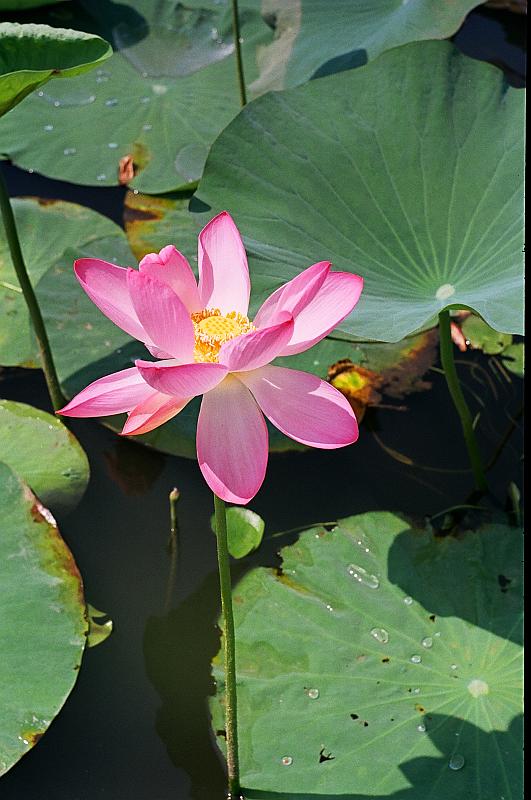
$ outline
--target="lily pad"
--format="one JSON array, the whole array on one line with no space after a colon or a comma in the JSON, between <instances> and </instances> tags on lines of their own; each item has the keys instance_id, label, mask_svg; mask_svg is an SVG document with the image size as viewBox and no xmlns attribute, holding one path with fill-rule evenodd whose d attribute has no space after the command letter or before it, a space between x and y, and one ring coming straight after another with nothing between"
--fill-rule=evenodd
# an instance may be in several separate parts
<instances>
[{"instance_id":1,"label":"lily pad","mask_svg":"<svg viewBox=\"0 0 531 800\"><path fill-rule=\"evenodd\" d=\"M404 519L381 511L343 519L332 532L317 527L305 532L295 544L282 550L282 568L253 570L234 588L236 625L242 781L247 797L278 798L326 798L403 797L409 800L465 800L471 797L520 797L521 713L521 531L494 523L456 538L436 538L428 528L412 529ZM222 731L221 693L213 703L215 729ZM219 655L213 666L220 693L224 687Z\"/></svg>"},{"instance_id":2,"label":"lily pad","mask_svg":"<svg viewBox=\"0 0 531 800\"><path fill-rule=\"evenodd\" d=\"M476 0L461 0L444 4L437 0L421 0L413 3L401 0L374 0L369 4L347 0L335 0L332 14L329 0L267 0L263 5L264 16L275 27L275 41L261 51L259 58L261 75L254 86L260 90L285 88L295 86L319 75L360 66L373 59L381 53L394 47L419 40L447 38L457 31L469 10L481 4Z\"/></svg>"},{"instance_id":3,"label":"lily pad","mask_svg":"<svg viewBox=\"0 0 531 800\"><path fill-rule=\"evenodd\" d=\"M201 229L197 216L188 211L190 196L188 192L176 195L154 196L128 191L125 198L124 209L125 230L131 249L139 262L147 253L159 251L169 243L174 243L182 253L188 253L188 257L197 277L197 237Z\"/></svg>"},{"instance_id":4,"label":"lily pad","mask_svg":"<svg viewBox=\"0 0 531 800\"><path fill-rule=\"evenodd\" d=\"M0 10L4 11L11 10L24 10L46 5L52 5L58 3L64 3L66 0L0 0Z\"/></svg>"},{"instance_id":5,"label":"lily pad","mask_svg":"<svg viewBox=\"0 0 531 800\"><path fill-rule=\"evenodd\" d=\"M82 74L108 59L112 52L108 43L98 36L78 31L33 24L22 25L3 21L0 25L0 41L2 45L0 60L0 116L10 110L36 89L55 77L71 78Z\"/></svg>"},{"instance_id":6,"label":"lily pad","mask_svg":"<svg viewBox=\"0 0 531 800\"><path fill-rule=\"evenodd\" d=\"M77 440L59 419L41 410L25 404L6 400L0 400L0 460L11 467L31 488L41 502L57 516L65 514L78 504L86 489L90 472L88 458Z\"/></svg>"},{"instance_id":7,"label":"lily pad","mask_svg":"<svg viewBox=\"0 0 531 800\"><path fill-rule=\"evenodd\" d=\"M228 547L230 554L233 558L239 559L244 557L257 549L261 542L264 534L265 526L265 522L258 514L247 508L233 506L226 509L227 529ZM215 516L211 516L211 528L215 533Z\"/></svg>"},{"instance_id":8,"label":"lily pad","mask_svg":"<svg viewBox=\"0 0 531 800\"><path fill-rule=\"evenodd\" d=\"M525 347L523 342L518 343L512 344L504 350L501 356L505 368L517 376L522 378L524 377Z\"/></svg>"},{"instance_id":9,"label":"lily pad","mask_svg":"<svg viewBox=\"0 0 531 800\"><path fill-rule=\"evenodd\" d=\"M474 315L469 315L464 321L461 327L463 334L465 338L472 348L481 350L487 354L499 354L512 344L512 335L500 332L494 330L478 316Z\"/></svg>"},{"instance_id":10,"label":"lily pad","mask_svg":"<svg viewBox=\"0 0 531 800\"><path fill-rule=\"evenodd\" d=\"M0 539L0 562L2 566L2 623L0 633L0 775L8 770L37 743L60 710L74 685L81 662L87 631L82 581L72 555L60 535L55 522L49 511L41 505L26 485L5 464L0 464L0 517L2 521L2 535Z\"/></svg>"},{"instance_id":11,"label":"lily pad","mask_svg":"<svg viewBox=\"0 0 531 800\"><path fill-rule=\"evenodd\" d=\"M362 299L339 329L361 339L396 341L436 320L437 313L446 307L466 307L477 311L493 329L513 333L522 332L522 261L523 93L508 86L500 70L462 55L448 42L421 42L394 49L363 67L316 80L305 86L264 96L247 106L214 142L197 197L212 212L229 207L251 252L259 257L253 264L252 282L260 300L309 264L324 258L332 260L335 268L360 273L366 281Z\"/></svg>"},{"instance_id":12,"label":"lily pad","mask_svg":"<svg viewBox=\"0 0 531 800\"><path fill-rule=\"evenodd\" d=\"M30 277L34 286L51 266L58 262L71 269L74 258L93 255L110 261L114 258L125 257L124 264L133 263L133 258L121 229L105 217L87 208L63 201L39 199L16 199L12 202L24 256ZM38 367L40 362L37 345L32 332L26 305L12 265L7 243L3 236L0 240L0 365L11 366ZM52 301L57 307L57 297Z\"/></svg>"},{"instance_id":13,"label":"lily pad","mask_svg":"<svg viewBox=\"0 0 531 800\"><path fill-rule=\"evenodd\" d=\"M230 9L222 4L209 9L172 0L161 5L150 0L136 0L115 4L99 0L85 4L87 16L78 20L79 9L72 9L73 21L97 32L112 41L115 52L110 60L93 74L75 81L64 81L36 93L4 122L0 137L0 150L21 167L38 171L48 176L86 185L117 185L120 158L132 156L136 178L129 181L130 185L145 192L160 193L186 186L200 178L210 143L239 110L239 98L233 50ZM242 7L241 31L247 81L256 77L255 48L271 40L271 33L263 21L257 8Z\"/></svg>"}]
</instances>

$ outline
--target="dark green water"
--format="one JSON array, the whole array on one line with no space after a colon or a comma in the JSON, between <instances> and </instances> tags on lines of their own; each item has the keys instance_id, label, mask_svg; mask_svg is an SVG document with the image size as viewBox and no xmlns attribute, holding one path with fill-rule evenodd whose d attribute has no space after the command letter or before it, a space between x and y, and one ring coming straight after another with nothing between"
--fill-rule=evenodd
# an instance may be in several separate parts
<instances>
[{"instance_id":1,"label":"dark green water","mask_svg":"<svg viewBox=\"0 0 531 800\"><path fill-rule=\"evenodd\" d=\"M94 422L74 421L73 429L88 453L92 474L88 491L76 512L60 522L62 534L72 550L84 578L87 601L111 614L115 629L107 643L86 652L78 682L64 708L41 742L1 780L0 795L5 800L216 800L224 797L223 766L210 732L207 698L213 689L209 664L220 643L215 622L219 612L215 544L209 525L212 501L195 462L163 456L112 434ZM266 519L266 539L257 554L234 565L235 578L253 566L278 563L277 548L295 537L270 538L275 531L377 509L395 510L418 517L464 502L472 486L458 420L450 404L443 377L432 372L433 390L407 398L405 411L382 410L369 413L358 443L348 449L272 456L264 486L250 506ZM482 406L480 431L483 454L491 456L521 404L521 381L503 379L489 360L477 353L466 353L460 371L474 413ZM523 74L523 17L480 11L471 15L456 41L466 53L504 64L517 84ZM97 190L63 184L8 168L6 172L12 195L29 194L58 197L89 205L120 222L123 190ZM509 480L520 484L521 429L517 425L490 474L494 507L503 508ZM47 408L46 393L40 374L9 369L0 375L0 396ZM166 547L169 529L168 494L174 485L181 490L179 512L181 539L174 585L169 587L170 560ZM417 463L437 467L443 472L405 466L382 450L374 433L389 447L408 455ZM471 369L477 363L484 371Z\"/></svg>"}]
</instances>

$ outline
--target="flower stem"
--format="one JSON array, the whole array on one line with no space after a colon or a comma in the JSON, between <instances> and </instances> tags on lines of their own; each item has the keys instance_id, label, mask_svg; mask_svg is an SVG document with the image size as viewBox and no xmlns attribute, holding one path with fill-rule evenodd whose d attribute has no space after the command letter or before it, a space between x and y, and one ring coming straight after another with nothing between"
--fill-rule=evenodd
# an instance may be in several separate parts
<instances>
[{"instance_id":1,"label":"flower stem","mask_svg":"<svg viewBox=\"0 0 531 800\"><path fill-rule=\"evenodd\" d=\"M478 445L473 426L473 421L459 382L455 365L453 349L453 343L451 337L451 323L449 309L439 312L440 346L441 360L450 394L460 417L465 441L474 476L476 488L483 493L488 487Z\"/></svg>"},{"instance_id":2,"label":"flower stem","mask_svg":"<svg viewBox=\"0 0 531 800\"><path fill-rule=\"evenodd\" d=\"M228 785L229 797L236 798L240 796L237 721L236 673L235 652L235 639L230 568L227 533L226 510L224 501L214 494L215 522L222 611L224 623L224 634L223 638L225 679L225 716L227 751Z\"/></svg>"},{"instance_id":3,"label":"flower stem","mask_svg":"<svg viewBox=\"0 0 531 800\"><path fill-rule=\"evenodd\" d=\"M57 411L65 405L66 401L62 394L51 352L50 346L41 312L24 262L12 207L3 176L0 170L0 204L2 217L13 265L24 297L37 339L42 365L48 389L54 410Z\"/></svg>"},{"instance_id":4,"label":"flower stem","mask_svg":"<svg viewBox=\"0 0 531 800\"><path fill-rule=\"evenodd\" d=\"M238 4L238 0L232 0L232 19L233 35L235 48L237 75L239 88L240 102L242 109L247 103L243 62L241 44L241 39L239 21Z\"/></svg>"}]
</instances>

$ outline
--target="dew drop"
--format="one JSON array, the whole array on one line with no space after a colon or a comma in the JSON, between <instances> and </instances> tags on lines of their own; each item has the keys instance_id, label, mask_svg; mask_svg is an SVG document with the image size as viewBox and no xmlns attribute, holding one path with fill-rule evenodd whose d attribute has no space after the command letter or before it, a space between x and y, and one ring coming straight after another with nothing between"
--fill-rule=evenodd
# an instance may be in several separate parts
<instances>
[{"instance_id":1,"label":"dew drop","mask_svg":"<svg viewBox=\"0 0 531 800\"><path fill-rule=\"evenodd\" d=\"M51 124L47 124L43 126L43 130L48 131L52 131L54 128L55 127Z\"/></svg>"},{"instance_id":2,"label":"dew drop","mask_svg":"<svg viewBox=\"0 0 531 800\"><path fill-rule=\"evenodd\" d=\"M426 637L424 638L423 638L421 643L423 647L428 649L432 647L433 645L433 639L430 637Z\"/></svg>"},{"instance_id":3,"label":"dew drop","mask_svg":"<svg viewBox=\"0 0 531 800\"><path fill-rule=\"evenodd\" d=\"M465 762L464 756L456 753L450 759L448 763L449 768L455 771L460 769L464 766Z\"/></svg>"},{"instance_id":4,"label":"dew drop","mask_svg":"<svg viewBox=\"0 0 531 800\"><path fill-rule=\"evenodd\" d=\"M140 101L142 104L147 104L150 102L151 98L147 96L145 96L141 98Z\"/></svg>"},{"instance_id":5,"label":"dew drop","mask_svg":"<svg viewBox=\"0 0 531 800\"><path fill-rule=\"evenodd\" d=\"M118 99L116 98L111 98L105 101L105 106L109 107L113 107L117 105L118 103Z\"/></svg>"},{"instance_id":6,"label":"dew drop","mask_svg":"<svg viewBox=\"0 0 531 800\"><path fill-rule=\"evenodd\" d=\"M59 100L55 100L53 103L53 106L56 107L56 108L61 106L61 104Z\"/></svg>"},{"instance_id":7,"label":"dew drop","mask_svg":"<svg viewBox=\"0 0 531 800\"><path fill-rule=\"evenodd\" d=\"M449 667L453 670L456 670L458 668L456 664L451 664L451 667Z\"/></svg>"},{"instance_id":8,"label":"dew drop","mask_svg":"<svg viewBox=\"0 0 531 800\"><path fill-rule=\"evenodd\" d=\"M426 731L426 726L423 724L421 723L417 725L416 728L417 731L422 733Z\"/></svg>"},{"instance_id":9,"label":"dew drop","mask_svg":"<svg viewBox=\"0 0 531 800\"><path fill-rule=\"evenodd\" d=\"M417 687L412 690L412 692L413 694L418 695L420 693L420 689L421 688Z\"/></svg>"},{"instance_id":10,"label":"dew drop","mask_svg":"<svg viewBox=\"0 0 531 800\"><path fill-rule=\"evenodd\" d=\"M152 130L152 126L150 123L146 123L142 126L142 130L144 131L148 131Z\"/></svg>"},{"instance_id":11,"label":"dew drop","mask_svg":"<svg viewBox=\"0 0 531 800\"><path fill-rule=\"evenodd\" d=\"M389 634L385 629L381 628L372 628L370 632L372 637L382 644L388 643L389 639Z\"/></svg>"},{"instance_id":12,"label":"dew drop","mask_svg":"<svg viewBox=\"0 0 531 800\"><path fill-rule=\"evenodd\" d=\"M363 568L351 563L347 568L347 572L353 579L369 588L376 589L379 587L379 580L376 576L369 573Z\"/></svg>"},{"instance_id":13,"label":"dew drop","mask_svg":"<svg viewBox=\"0 0 531 800\"><path fill-rule=\"evenodd\" d=\"M406 596L403 601L405 604L409 606L412 605L413 601L412 597L408 596Z\"/></svg>"},{"instance_id":14,"label":"dew drop","mask_svg":"<svg viewBox=\"0 0 531 800\"><path fill-rule=\"evenodd\" d=\"M421 663L422 659L420 655L415 654L410 657L410 660L411 662L416 664Z\"/></svg>"},{"instance_id":15,"label":"dew drop","mask_svg":"<svg viewBox=\"0 0 531 800\"><path fill-rule=\"evenodd\" d=\"M103 173L101 173L97 175L96 180L99 181L104 181L107 179L107 175Z\"/></svg>"},{"instance_id":16,"label":"dew drop","mask_svg":"<svg viewBox=\"0 0 531 800\"><path fill-rule=\"evenodd\" d=\"M290 756L284 756L281 760L281 764L284 766L288 766L292 765L293 761L293 758Z\"/></svg>"},{"instance_id":17,"label":"dew drop","mask_svg":"<svg viewBox=\"0 0 531 800\"><path fill-rule=\"evenodd\" d=\"M107 146L108 146L109 149L117 149L118 147L118 143L114 142L109 142Z\"/></svg>"},{"instance_id":18,"label":"dew drop","mask_svg":"<svg viewBox=\"0 0 531 800\"><path fill-rule=\"evenodd\" d=\"M64 148L63 153L66 156L73 155L77 152L76 148L72 147L66 147L68 148Z\"/></svg>"},{"instance_id":19,"label":"dew drop","mask_svg":"<svg viewBox=\"0 0 531 800\"><path fill-rule=\"evenodd\" d=\"M44 97L44 90L43 92L42 90L37 93L38 97Z\"/></svg>"},{"instance_id":20,"label":"dew drop","mask_svg":"<svg viewBox=\"0 0 531 800\"><path fill-rule=\"evenodd\" d=\"M108 81L108 76L106 75L98 75L96 78L96 83L100 84L104 83Z\"/></svg>"},{"instance_id":21,"label":"dew drop","mask_svg":"<svg viewBox=\"0 0 531 800\"><path fill-rule=\"evenodd\" d=\"M307 696L311 699L318 699L320 694L318 689L314 688L313 688L306 690L306 692Z\"/></svg>"}]
</instances>

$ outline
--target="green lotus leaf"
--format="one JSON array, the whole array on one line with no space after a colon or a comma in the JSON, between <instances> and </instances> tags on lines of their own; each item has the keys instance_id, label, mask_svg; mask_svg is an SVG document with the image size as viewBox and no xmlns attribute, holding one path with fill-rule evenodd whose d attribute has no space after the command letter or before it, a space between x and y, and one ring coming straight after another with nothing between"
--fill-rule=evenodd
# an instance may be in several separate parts
<instances>
[{"instance_id":1,"label":"green lotus leaf","mask_svg":"<svg viewBox=\"0 0 531 800\"><path fill-rule=\"evenodd\" d=\"M481 4L476 0L461 0L444 4L437 0L422 0L415 2L399 0L373 0L370 4L348 0L335 0L332 14L329 0L268 0L262 5L265 19L273 19L276 39L260 53L261 76L253 85L261 90L288 88L305 82L313 76L360 66L373 59L381 53L394 47L419 40L447 38L457 31L469 10Z\"/></svg>"},{"instance_id":2,"label":"green lotus leaf","mask_svg":"<svg viewBox=\"0 0 531 800\"><path fill-rule=\"evenodd\" d=\"M125 172L120 179L143 191L160 194L190 184L200 177L210 144L240 108L232 39L230 8L221 5L211 8L171 0L163 4L140 0L111 4L102 0L92 0L84 4L87 14L78 20L79 9L72 9L73 20L111 40L115 53L102 69L75 81L63 81L32 95L25 104L8 118L0 131L0 150L21 167L35 170L48 176L86 185L111 185L118 184L120 159L132 157L136 178ZM242 7L241 31L247 79L256 77L255 48L271 40L271 33L260 16L258 3L255 8Z\"/></svg>"},{"instance_id":3,"label":"green lotus leaf","mask_svg":"<svg viewBox=\"0 0 531 800\"><path fill-rule=\"evenodd\" d=\"M0 116L10 110L36 89L55 77L70 78L83 74L108 59L112 52L109 44L98 36L70 29L55 28L45 25L2 22L0 26L1 53L0 58ZM4 149L0 143L0 153Z\"/></svg>"},{"instance_id":4,"label":"green lotus leaf","mask_svg":"<svg viewBox=\"0 0 531 800\"><path fill-rule=\"evenodd\" d=\"M257 549L262 541L265 529L265 522L261 517L250 509L237 506L228 507L226 512L228 547L230 554L233 558L239 559L244 557ZM211 516L211 528L215 534L215 516Z\"/></svg>"},{"instance_id":5,"label":"green lotus leaf","mask_svg":"<svg viewBox=\"0 0 531 800\"><path fill-rule=\"evenodd\" d=\"M41 505L25 483L4 464L0 464L0 517L1 521L0 560L2 567L2 622L0 632L0 775L10 769L41 737L60 710L74 685L81 662L87 630L82 582L72 555L60 535L55 522L49 511Z\"/></svg>"},{"instance_id":6,"label":"green lotus leaf","mask_svg":"<svg viewBox=\"0 0 531 800\"><path fill-rule=\"evenodd\" d=\"M524 378L525 347L523 342L512 344L505 349L501 355L501 358L505 367L511 372L520 378Z\"/></svg>"},{"instance_id":7,"label":"green lotus leaf","mask_svg":"<svg viewBox=\"0 0 531 800\"><path fill-rule=\"evenodd\" d=\"M120 228L105 217L87 208L63 201L40 199L16 199L12 202L24 257L34 287L48 269L57 262L71 269L73 258L94 255L112 261L113 257L125 257L124 264L133 263L133 258ZM0 240L0 364L7 366L37 367L39 363L38 348L31 327L26 305L12 265L7 242L3 236Z\"/></svg>"},{"instance_id":8,"label":"green lotus leaf","mask_svg":"<svg viewBox=\"0 0 531 800\"><path fill-rule=\"evenodd\" d=\"M0 400L0 460L19 474L38 497L56 516L60 516L75 508L83 495L88 483L90 471L88 460L78 441L59 419L41 410L25 404L6 400Z\"/></svg>"},{"instance_id":9,"label":"green lotus leaf","mask_svg":"<svg viewBox=\"0 0 531 800\"><path fill-rule=\"evenodd\" d=\"M521 607L522 591L521 558L522 532L502 524L489 524L456 537L436 538L430 528L411 528L406 521L389 513L376 512L343 519L331 532L318 527L304 532L296 543L281 550L283 561L280 569L260 568L249 572L234 589L236 626L241 770L245 797L267 800L397 797L406 800L465 800L482 797L521 797ZM219 694L212 702L213 724L223 748L223 673L219 654L213 666Z\"/></svg>"},{"instance_id":10,"label":"green lotus leaf","mask_svg":"<svg viewBox=\"0 0 531 800\"><path fill-rule=\"evenodd\" d=\"M22 10L61 3L65 3L65 0L0 0L0 10L4 11L11 10L16 10L14 11Z\"/></svg>"},{"instance_id":11,"label":"green lotus leaf","mask_svg":"<svg viewBox=\"0 0 531 800\"><path fill-rule=\"evenodd\" d=\"M423 42L395 48L362 68L320 79L297 89L271 93L249 104L219 137L212 147L197 197L212 212L228 207L242 232L248 249L258 257L253 263L252 277L256 303L305 267L321 259L330 259L336 269L356 272L366 279L361 301L339 329L362 339L396 341L436 319L438 312L447 307L467 307L477 311L493 329L513 333L522 331L522 207L524 95L508 85L498 68L467 58L448 42Z\"/></svg>"},{"instance_id":12,"label":"green lotus leaf","mask_svg":"<svg viewBox=\"0 0 531 800\"><path fill-rule=\"evenodd\" d=\"M494 330L479 317L475 315L470 315L464 321L461 326L462 332L465 338L474 349L479 349L488 354L496 354L500 353L512 343L512 338L511 334L502 333Z\"/></svg>"}]
</instances>

